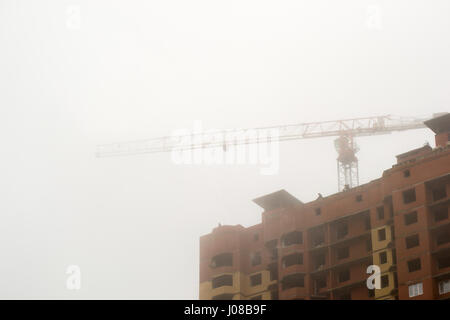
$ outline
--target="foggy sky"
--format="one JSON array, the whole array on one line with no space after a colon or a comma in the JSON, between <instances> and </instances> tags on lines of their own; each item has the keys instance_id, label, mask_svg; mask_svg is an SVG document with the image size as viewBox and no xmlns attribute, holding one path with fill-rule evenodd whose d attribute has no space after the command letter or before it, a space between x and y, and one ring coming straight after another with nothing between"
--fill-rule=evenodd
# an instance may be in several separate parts
<instances>
[{"instance_id":1,"label":"foggy sky","mask_svg":"<svg viewBox=\"0 0 450 320\"><path fill-rule=\"evenodd\" d=\"M218 223L249 226L260 222L261 210L250 200L283 188L304 202L315 200L318 192L327 195L337 192L336 157L332 137L280 143L280 169L277 175L261 175L258 165L215 166L175 165L167 153L114 158L95 158L96 144L164 136L181 128L192 128L194 121L200 120L206 129L241 128L392 114L403 116L425 116L450 109L450 2L446 0L370 0L269 1L265 0L65 1L26 1L0 0L0 299L111 299L198 299L198 281L199 237L211 231ZM361 184L376 179L395 162L395 155L423 145L427 141L434 146L434 136L427 128L388 135L358 138ZM66 268L70 265L81 266L81 290L71 291L66 288ZM374 7L380 13L376 27L370 27Z\"/></svg>"}]
</instances>

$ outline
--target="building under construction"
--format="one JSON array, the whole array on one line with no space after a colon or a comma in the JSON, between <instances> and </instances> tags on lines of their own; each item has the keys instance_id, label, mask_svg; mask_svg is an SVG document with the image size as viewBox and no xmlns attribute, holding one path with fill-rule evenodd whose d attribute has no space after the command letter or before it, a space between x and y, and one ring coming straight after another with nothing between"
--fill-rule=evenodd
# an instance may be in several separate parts
<instances>
[{"instance_id":1,"label":"building under construction","mask_svg":"<svg viewBox=\"0 0 450 320\"><path fill-rule=\"evenodd\" d=\"M240 225L216 227L211 233L200 237L200 299L381 299L450 299L450 221L449 217L450 189L450 113L426 121L425 125L435 133L435 147L426 146L398 155L396 164L383 172L382 177L363 185L347 188L340 192L305 204L283 190L252 200L263 209L262 223L246 228ZM380 289L368 289L366 281L369 276L367 269L372 264L381 268Z\"/></svg>"}]
</instances>

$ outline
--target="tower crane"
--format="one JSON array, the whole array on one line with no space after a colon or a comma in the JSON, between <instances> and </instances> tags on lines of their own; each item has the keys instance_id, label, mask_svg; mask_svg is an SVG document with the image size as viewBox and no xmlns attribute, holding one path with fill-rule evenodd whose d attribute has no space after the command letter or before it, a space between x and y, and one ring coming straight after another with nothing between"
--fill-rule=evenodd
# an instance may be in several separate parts
<instances>
[{"instance_id":1,"label":"tower crane","mask_svg":"<svg viewBox=\"0 0 450 320\"><path fill-rule=\"evenodd\" d=\"M126 156L147 153L171 152L176 148L180 150L186 150L222 147L225 151L228 147L246 144L255 144L264 142L268 140L281 141L327 137L338 137L333 141L338 154L337 165L338 187L339 191L359 185L358 160L356 153L360 150L355 141L355 137L378 135L401 131L423 128L427 127L422 123L430 118L401 117L389 115L328 121L303 123L246 129L235 129L219 131L213 131L167 136L149 139L97 145L96 157ZM192 143L180 147L179 141L185 138L191 139ZM232 137L218 141L214 138L219 134ZM276 130L277 134L269 137L266 132L272 132ZM232 135L239 131L240 135ZM251 131L254 134L245 134Z\"/></svg>"}]
</instances>

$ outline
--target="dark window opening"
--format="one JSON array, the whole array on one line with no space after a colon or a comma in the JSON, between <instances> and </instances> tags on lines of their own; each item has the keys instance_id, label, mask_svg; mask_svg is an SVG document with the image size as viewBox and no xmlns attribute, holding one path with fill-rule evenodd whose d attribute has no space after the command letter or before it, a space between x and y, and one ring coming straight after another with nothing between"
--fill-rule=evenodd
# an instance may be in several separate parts
<instances>
[{"instance_id":1,"label":"dark window opening","mask_svg":"<svg viewBox=\"0 0 450 320\"><path fill-rule=\"evenodd\" d=\"M262 282L262 277L261 273L260 273L250 276L250 285L252 286L256 286L261 284Z\"/></svg>"},{"instance_id":2,"label":"dark window opening","mask_svg":"<svg viewBox=\"0 0 450 320\"><path fill-rule=\"evenodd\" d=\"M383 241L386 240L386 231L383 227L383 229L378 230L378 239L379 241Z\"/></svg>"},{"instance_id":3,"label":"dark window opening","mask_svg":"<svg viewBox=\"0 0 450 320\"><path fill-rule=\"evenodd\" d=\"M226 293L224 294L222 294L212 297L212 300L232 300L232 299L234 295L235 294Z\"/></svg>"},{"instance_id":4,"label":"dark window opening","mask_svg":"<svg viewBox=\"0 0 450 320\"><path fill-rule=\"evenodd\" d=\"M282 290L284 290L296 287L304 287L304 275L302 274L293 274L285 277L282 281Z\"/></svg>"},{"instance_id":5,"label":"dark window opening","mask_svg":"<svg viewBox=\"0 0 450 320\"><path fill-rule=\"evenodd\" d=\"M355 199L356 201L357 202L361 202L363 198L362 195L357 195Z\"/></svg>"},{"instance_id":6,"label":"dark window opening","mask_svg":"<svg viewBox=\"0 0 450 320\"><path fill-rule=\"evenodd\" d=\"M415 211L404 215L405 226L406 225L410 225L417 222L418 220L417 212Z\"/></svg>"},{"instance_id":7,"label":"dark window opening","mask_svg":"<svg viewBox=\"0 0 450 320\"><path fill-rule=\"evenodd\" d=\"M282 246L284 247L297 244L301 244L303 243L303 239L302 232L298 231L294 231L287 234L282 237Z\"/></svg>"},{"instance_id":8,"label":"dark window opening","mask_svg":"<svg viewBox=\"0 0 450 320\"><path fill-rule=\"evenodd\" d=\"M295 253L284 257L283 260L283 267L288 267L294 265L302 265L303 263L303 254L299 253Z\"/></svg>"},{"instance_id":9,"label":"dark window opening","mask_svg":"<svg viewBox=\"0 0 450 320\"><path fill-rule=\"evenodd\" d=\"M256 253L251 254L251 265L253 266L260 265L262 263L262 259L261 254L260 252L256 252Z\"/></svg>"},{"instance_id":10,"label":"dark window opening","mask_svg":"<svg viewBox=\"0 0 450 320\"><path fill-rule=\"evenodd\" d=\"M392 251L392 260L394 265L397 264L396 251L394 248Z\"/></svg>"},{"instance_id":11,"label":"dark window opening","mask_svg":"<svg viewBox=\"0 0 450 320\"><path fill-rule=\"evenodd\" d=\"M383 220L384 218L384 207L382 206L378 207L377 208L377 216L378 220Z\"/></svg>"},{"instance_id":12,"label":"dark window opening","mask_svg":"<svg viewBox=\"0 0 450 320\"><path fill-rule=\"evenodd\" d=\"M444 220L448 219L448 207L446 206L442 206L434 210L434 218L435 222L443 221Z\"/></svg>"},{"instance_id":13,"label":"dark window opening","mask_svg":"<svg viewBox=\"0 0 450 320\"><path fill-rule=\"evenodd\" d=\"M259 234L254 234L253 239L255 240L253 241L258 241L259 239Z\"/></svg>"},{"instance_id":14,"label":"dark window opening","mask_svg":"<svg viewBox=\"0 0 450 320\"><path fill-rule=\"evenodd\" d=\"M385 288L389 286L389 279L388 275L383 275L381 278L381 288Z\"/></svg>"},{"instance_id":15,"label":"dark window opening","mask_svg":"<svg viewBox=\"0 0 450 320\"><path fill-rule=\"evenodd\" d=\"M370 240L366 240L366 249L367 251L371 251L372 249L372 241L369 239Z\"/></svg>"},{"instance_id":16,"label":"dark window opening","mask_svg":"<svg viewBox=\"0 0 450 320\"><path fill-rule=\"evenodd\" d=\"M338 278L339 282L344 282L350 280L350 271L351 270L347 269L346 270L339 272Z\"/></svg>"},{"instance_id":17,"label":"dark window opening","mask_svg":"<svg viewBox=\"0 0 450 320\"><path fill-rule=\"evenodd\" d=\"M419 246L419 236L417 233L416 235L410 236L405 238L406 246L407 250L408 249Z\"/></svg>"},{"instance_id":18,"label":"dark window opening","mask_svg":"<svg viewBox=\"0 0 450 320\"><path fill-rule=\"evenodd\" d=\"M337 227L337 239L340 239L344 237L348 234L348 225L347 223L343 223Z\"/></svg>"},{"instance_id":19,"label":"dark window opening","mask_svg":"<svg viewBox=\"0 0 450 320\"><path fill-rule=\"evenodd\" d=\"M274 264L270 269L269 273L270 275L270 281L278 280L278 269L277 264Z\"/></svg>"},{"instance_id":20,"label":"dark window opening","mask_svg":"<svg viewBox=\"0 0 450 320\"><path fill-rule=\"evenodd\" d=\"M410 203L416 201L416 195L414 187L413 189L410 189L403 192L403 201L405 204Z\"/></svg>"},{"instance_id":21,"label":"dark window opening","mask_svg":"<svg viewBox=\"0 0 450 320\"><path fill-rule=\"evenodd\" d=\"M446 186L444 185L437 187L433 189L432 190L433 201L437 201L443 199L447 197L446 192Z\"/></svg>"},{"instance_id":22,"label":"dark window opening","mask_svg":"<svg viewBox=\"0 0 450 320\"><path fill-rule=\"evenodd\" d=\"M387 263L387 252L382 252L379 254L380 264L384 264Z\"/></svg>"},{"instance_id":23,"label":"dark window opening","mask_svg":"<svg viewBox=\"0 0 450 320\"><path fill-rule=\"evenodd\" d=\"M411 272L417 271L421 269L421 262L420 258L419 258L412 260L408 261L408 271Z\"/></svg>"},{"instance_id":24,"label":"dark window opening","mask_svg":"<svg viewBox=\"0 0 450 320\"><path fill-rule=\"evenodd\" d=\"M212 281L212 289L224 286L232 286L233 284L233 280L232 275L224 275L216 277Z\"/></svg>"},{"instance_id":25,"label":"dark window opening","mask_svg":"<svg viewBox=\"0 0 450 320\"><path fill-rule=\"evenodd\" d=\"M410 170L408 169L404 171L403 172L404 177L410 177Z\"/></svg>"},{"instance_id":26,"label":"dark window opening","mask_svg":"<svg viewBox=\"0 0 450 320\"><path fill-rule=\"evenodd\" d=\"M321 214L321 208L316 208L315 211L315 215L317 216Z\"/></svg>"},{"instance_id":27,"label":"dark window opening","mask_svg":"<svg viewBox=\"0 0 450 320\"><path fill-rule=\"evenodd\" d=\"M233 257L232 253L222 253L212 258L211 265L212 268L216 268L226 266L232 266L232 257Z\"/></svg>"},{"instance_id":28,"label":"dark window opening","mask_svg":"<svg viewBox=\"0 0 450 320\"><path fill-rule=\"evenodd\" d=\"M365 230L369 230L371 229L371 225L370 216L366 216L364 219L365 226Z\"/></svg>"},{"instance_id":29,"label":"dark window opening","mask_svg":"<svg viewBox=\"0 0 450 320\"><path fill-rule=\"evenodd\" d=\"M271 259L274 260L278 259L278 250L277 248L273 248L272 250L271 248Z\"/></svg>"},{"instance_id":30,"label":"dark window opening","mask_svg":"<svg viewBox=\"0 0 450 320\"><path fill-rule=\"evenodd\" d=\"M344 259L349 257L349 247L345 247L341 248L338 248L337 251L337 259L339 260Z\"/></svg>"},{"instance_id":31,"label":"dark window opening","mask_svg":"<svg viewBox=\"0 0 450 320\"><path fill-rule=\"evenodd\" d=\"M436 238L436 243L438 246L444 244L449 243L450 241L450 230L447 231L439 234L438 234Z\"/></svg>"},{"instance_id":32,"label":"dark window opening","mask_svg":"<svg viewBox=\"0 0 450 320\"><path fill-rule=\"evenodd\" d=\"M450 254L449 256L445 256L445 257L438 258L438 268L441 269L450 267Z\"/></svg>"}]
</instances>

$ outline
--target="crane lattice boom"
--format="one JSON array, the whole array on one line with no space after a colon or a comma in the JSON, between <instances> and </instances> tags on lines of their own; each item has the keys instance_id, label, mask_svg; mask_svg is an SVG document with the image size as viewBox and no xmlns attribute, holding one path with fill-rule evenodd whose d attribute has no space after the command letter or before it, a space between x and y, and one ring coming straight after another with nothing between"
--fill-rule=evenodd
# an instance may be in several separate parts
<instances>
[{"instance_id":1,"label":"crane lattice boom","mask_svg":"<svg viewBox=\"0 0 450 320\"><path fill-rule=\"evenodd\" d=\"M96 155L99 157L122 156L147 153L170 152L175 149L180 150L222 147L227 148L228 146L266 142L271 139L275 141L280 141L337 136L353 137L386 134L396 131L424 128L423 121L428 119L405 117L397 117L386 115L384 116L370 117L340 120L304 123L246 129L231 129L219 131L208 131L196 133L176 134L168 136L150 139L131 141L98 145ZM188 145L179 143L186 138L192 139Z\"/></svg>"}]
</instances>

